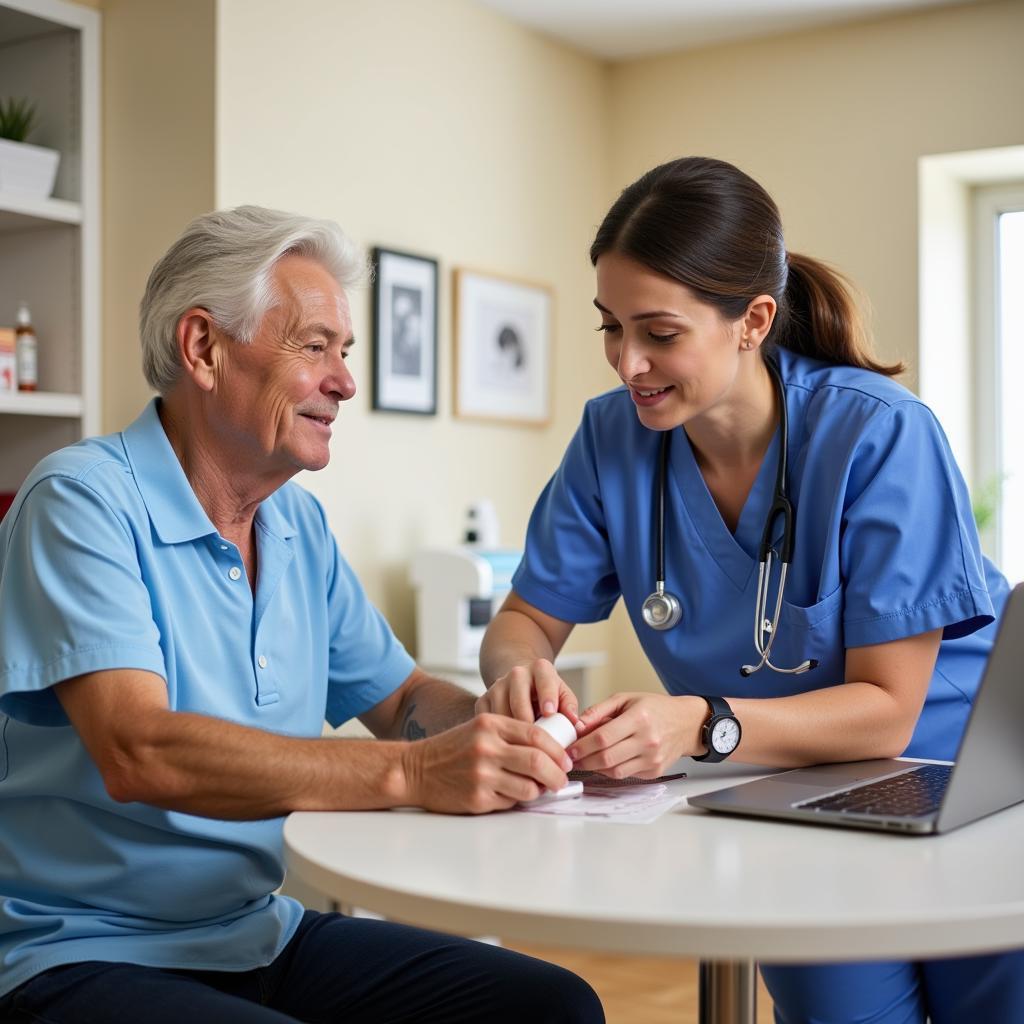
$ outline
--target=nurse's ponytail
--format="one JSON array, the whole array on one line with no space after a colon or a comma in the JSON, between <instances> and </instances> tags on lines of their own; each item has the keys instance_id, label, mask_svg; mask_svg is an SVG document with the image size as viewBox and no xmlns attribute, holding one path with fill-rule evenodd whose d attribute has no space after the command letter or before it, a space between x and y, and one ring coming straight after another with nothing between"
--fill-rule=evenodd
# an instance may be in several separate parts
<instances>
[{"instance_id":1,"label":"nurse's ponytail","mask_svg":"<svg viewBox=\"0 0 1024 1024\"><path fill-rule=\"evenodd\" d=\"M904 364L884 364L874 359L868 330L845 277L817 259L790 252L786 256L788 271L783 297L768 339L793 351L828 363L848 365L871 370L887 376L896 376L905 370Z\"/></svg>"},{"instance_id":2,"label":"nurse's ponytail","mask_svg":"<svg viewBox=\"0 0 1024 1024\"><path fill-rule=\"evenodd\" d=\"M843 277L820 261L786 251L779 212L773 200L757 182L731 164L710 158L688 157L657 166L624 190L606 215L591 246L590 257L594 265L603 253L615 250L685 285L701 300L716 306L728 320L742 316L753 298L766 293L776 300L778 311L767 341L822 361L859 367L892 376L903 372L903 364L887 365L874 358L866 325Z\"/></svg>"}]
</instances>

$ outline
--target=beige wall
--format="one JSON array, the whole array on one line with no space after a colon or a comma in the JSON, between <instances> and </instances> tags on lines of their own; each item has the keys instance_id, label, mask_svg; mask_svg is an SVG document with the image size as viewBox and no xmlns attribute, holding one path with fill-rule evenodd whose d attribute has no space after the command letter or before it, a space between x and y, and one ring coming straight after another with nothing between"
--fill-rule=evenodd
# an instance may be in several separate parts
<instances>
[{"instance_id":1,"label":"beige wall","mask_svg":"<svg viewBox=\"0 0 1024 1024\"><path fill-rule=\"evenodd\" d=\"M610 66L537 36L466 0L291 0L88 0L104 12L105 78L105 425L115 428L132 417L146 395L138 369L135 310L149 266L190 216L216 205L258 202L336 218L358 241L421 252L441 259L439 416L430 419L370 412L368 295L353 302L359 346L352 358L361 390L339 420L331 467L302 481L322 498L350 560L405 641L412 643L412 596L405 577L409 555L420 545L454 542L466 503L487 494L498 502L505 543L519 544L532 502L563 450L585 399L613 383L592 330L592 277L584 254L594 227L614 193L650 165L683 153L706 153L735 161L760 179L780 202L791 246L832 260L856 277L873 302L875 330L884 353L915 361L917 327L917 159L922 154L1022 143L1024 3L1018 0L970 5ZM451 418L452 339L450 270L460 264L546 282L556 289L554 422L546 429L501 428ZM609 686L657 686L620 609L609 626L587 627L575 648L610 647Z\"/></svg>"},{"instance_id":2,"label":"beige wall","mask_svg":"<svg viewBox=\"0 0 1024 1024\"><path fill-rule=\"evenodd\" d=\"M1024 141L1024 60L1024 4L1018 0L970 5L616 65L612 73L612 180L618 188L655 163L686 153L714 155L737 163L765 185L780 205L790 248L829 259L848 271L870 297L880 350L915 361L917 332L917 159L926 154L1009 145Z\"/></svg>"},{"instance_id":3,"label":"beige wall","mask_svg":"<svg viewBox=\"0 0 1024 1024\"><path fill-rule=\"evenodd\" d=\"M359 0L221 0L218 26L217 203L255 202L335 218L358 242L424 253L441 259L439 415L430 418L370 412L369 293L355 297L353 308L357 345L350 359L361 390L337 420L331 466L301 480L323 500L344 551L405 642L413 642L413 595L406 578L410 556L419 546L457 543L466 505L484 495L497 502L505 544L520 545L530 508L576 426L585 398L612 384L611 371L600 363L587 244L607 198L607 70L602 64L520 28L467 0L384 0L375 4ZM452 269L456 264L546 283L555 290L553 423L545 428L497 426L452 418ZM607 626L578 631L576 649L604 647Z\"/></svg>"},{"instance_id":4,"label":"beige wall","mask_svg":"<svg viewBox=\"0 0 1024 1024\"><path fill-rule=\"evenodd\" d=\"M151 266L191 218L214 207L214 46L215 0L102 0L103 26L103 421L105 430L118 430L136 416L149 394L141 373L137 325L138 304Z\"/></svg>"},{"instance_id":5,"label":"beige wall","mask_svg":"<svg viewBox=\"0 0 1024 1024\"><path fill-rule=\"evenodd\" d=\"M879 350L912 364L907 383L915 385L918 323L917 234L918 157L929 154L1024 143L1024 60L1024 2L1010 1L966 6L620 64L612 70L611 168L613 188L620 188L654 164L688 153L716 156L738 164L766 186L781 207L789 248L831 260L854 278L870 299ZM653 677L628 627L614 630L613 658L618 674L650 682Z\"/></svg>"}]
</instances>

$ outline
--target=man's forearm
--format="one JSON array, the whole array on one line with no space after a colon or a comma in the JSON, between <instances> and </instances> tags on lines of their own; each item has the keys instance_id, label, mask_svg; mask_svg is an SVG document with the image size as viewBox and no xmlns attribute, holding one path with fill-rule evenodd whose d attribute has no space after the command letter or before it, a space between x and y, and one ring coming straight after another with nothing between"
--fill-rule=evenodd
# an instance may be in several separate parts
<instances>
[{"instance_id":1,"label":"man's forearm","mask_svg":"<svg viewBox=\"0 0 1024 1024\"><path fill-rule=\"evenodd\" d=\"M211 817L246 820L281 816L295 810L350 810L392 807L409 802L405 757L409 744L328 738L302 739L287 737L197 714L165 710L149 716L140 724L137 739L108 762L102 774L112 795L121 802L138 801L177 811Z\"/></svg>"},{"instance_id":2,"label":"man's forearm","mask_svg":"<svg viewBox=\"0 0 1024 1024\"><path fill-rule=\"evenodd\" d=\"M409 690L404 699L398 722L398 735L385 737L415 741L447 730L473 717L475 698L469 691L453 683L433 677L424 675Z\"/></svg>"},{"instance_id":3,"label":"man's forearm","mask_svg":"<svg viewBox=\"0 0 1024 1024\"><path fill-rule=\"evenodd\" d=\"M114 792L118 799L135 800L199 815L229 819L273 818L297 810L349 810L383 808L410 802L408 768L409 743L444 731L473 717L474 696L457 685L424 675L407 691L396 726L380 741L337 738L295 739L192 713L163 711L150 739L134 747L130 769L123 773L125 793Z\"/></svg>"}]
</instances>

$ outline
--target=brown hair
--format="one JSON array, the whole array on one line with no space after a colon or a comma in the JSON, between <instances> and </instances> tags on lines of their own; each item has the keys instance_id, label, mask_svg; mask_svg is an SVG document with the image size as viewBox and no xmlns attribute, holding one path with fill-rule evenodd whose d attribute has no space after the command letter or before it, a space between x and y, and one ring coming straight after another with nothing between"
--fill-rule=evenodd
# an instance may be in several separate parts
<instances>
[{"instance_id":1,"label":"brown hair","mask_svg":"<svg viewBox=\"0 0 1024 1024\"><path fill-rule=\"evenodd\" d=\"M689 156L655 167L623 191L601 223L589 253L594 265L604 252L617 251L685 285L701 300L717 307L728 320L742 316L751 300L761 294L772 295L779 307L767 341L819 360L864 368L892 377L904 371L904 364L885 365L873 357L869 333L844 277L817 259L786 252L779 210L767 192L749 176L725 161Z\"/></svg>"}]
</instances>

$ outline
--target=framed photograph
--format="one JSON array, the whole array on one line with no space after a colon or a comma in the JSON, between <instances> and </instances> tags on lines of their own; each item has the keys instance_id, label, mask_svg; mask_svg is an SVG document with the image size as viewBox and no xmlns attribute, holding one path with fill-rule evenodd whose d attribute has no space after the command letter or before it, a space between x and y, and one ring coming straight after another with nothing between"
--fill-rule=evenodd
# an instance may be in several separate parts
<instances>
[{"instance_id":1,"label":"framed photograph","mask_svg":"<svg viewBox=\"0 0 1024 1024\"><path fill-rule=\"evenodd\" d=\"M463 269L455 270L456 357L455 362L455 412L456 416L542 425L550 419L550 358L552 309L553 301L551 290L545 286Z\"/></svg>"},{"instance_id":2,"label":"framed photograph","mask_svg":"<svg viewBox=\"0 0 1024 1024\"><path fill-rule=\"evenodd\" d=\"M372 254L374 269L373 298L373 385L372 406L374 410L434 415L437 407L437 320L438 264L435 259L375 247Z\"/></svg>"}]
</instances>

